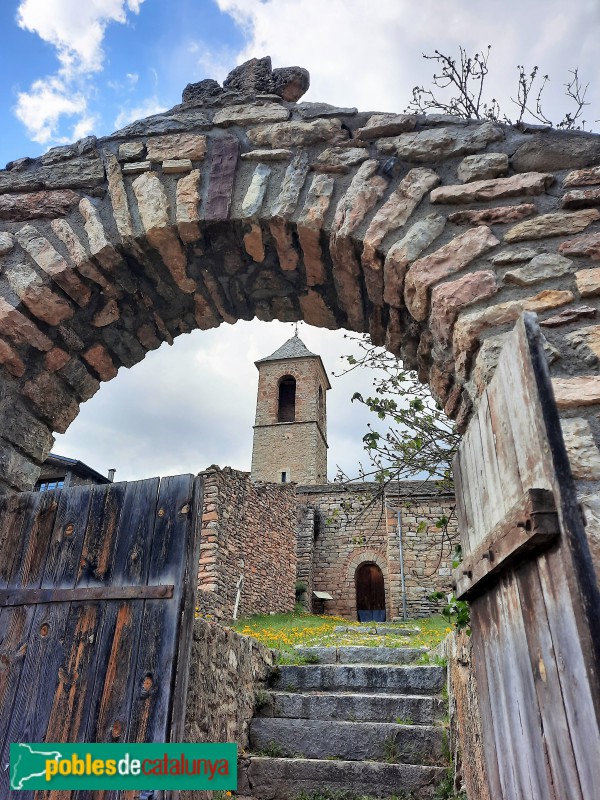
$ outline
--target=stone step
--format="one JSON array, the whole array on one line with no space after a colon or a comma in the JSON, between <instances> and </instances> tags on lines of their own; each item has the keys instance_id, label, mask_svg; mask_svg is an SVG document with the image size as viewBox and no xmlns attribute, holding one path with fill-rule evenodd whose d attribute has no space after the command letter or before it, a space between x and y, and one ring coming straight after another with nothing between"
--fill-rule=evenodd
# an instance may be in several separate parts
<instances>
[{"instance_id":1,"label":"stone step","mask_svg":"<svg viewBox=\"0 0 600 800\"><path fill-rule=\"evenodd\" d=\"M404 627L391 623L377 623L376 622L359 625L345 626L343 625L334 627L333 632L336 633L364 635L364 634L379 635L411 636L421 634L421 629L417 627Z\"/></svg>"},{"instance_id":2,"label":"stone step","mask_svg":"<svg viewBox=\"0 0 600 800\"><path fill-rule=\"evenodd\" d=\"M302 691L336 691L374 693L409 694L423 694L427 695L439 693L445 684L446 668L439 666L399 666L375 665L361 666L324 664L326 665L290 665L280 666L272 682L272 688L289 692Z\"/></svg>"},{"instance_id":3,"label":"stone step","mask_svg":"<svg viewBox=\"0 0 600 800\"><path fill-rule=\"evenodd\" d=\"M417 800L430 800L444 777L445 769L438 767L370 762L295 759L279 758L253 757L241 759L239 765L237 794L254 797L258 800L295 800L301 792L309 794L323 790L333 793L344 793L345 798L366 796L382 798L409 796Z\"/></svg>"},{"instance_id":4,"label":"stone step","mask_svg":"<svg viewBox=\"0 0 600 800\"><path fill-rule=\"evenodd\" d=\"M441 698L433 696L343 693L308 694L277 692L270 692L270 701L259 711L259 716L264 717L331 720L393 722L402 724L433 725L442 721L446 712L446 704Z\"/></svg>"},{"instance_id":5,"label":"stone step","mask_svg":"<svg viewBox=\"0 0 600 800\"><path fill-rule=\"evenodd\" d=\"M401 725L393 723L269 718L253 718L250 728L250 744L251 750L271 756L299 757L319 759L333 758L352 761L375 760L414 764L444 765L443 744L444 731L441 727L427 726Z\"/></svg>"},{"instance_id":6,"label":"stone step","mask_svg":"<svg viewBox=\"0 0 600 800\"><path fill-rule=\"evenodd\" d=\"M316 646L308 647L298 646L294 649L301 657L311 659L311 663L328 664L363 664L374 663L397 664L408 664L417 660L427 652L427 648L416 648L376 646L360 646L323 647Z\"/></svg>"}]
</instances>

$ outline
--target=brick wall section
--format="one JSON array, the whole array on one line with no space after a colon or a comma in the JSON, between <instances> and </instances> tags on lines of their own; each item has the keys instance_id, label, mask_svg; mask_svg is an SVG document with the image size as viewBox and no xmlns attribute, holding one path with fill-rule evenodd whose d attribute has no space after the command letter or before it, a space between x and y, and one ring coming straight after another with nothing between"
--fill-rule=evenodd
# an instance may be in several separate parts
<instances>
[{"instance_id":1,"label":"brick wall section","mask_svg":"<svg viewBox=\"0 0 600 800\"><path fill-rule=\"evenodd\" d=\"M253 484L248 473L225 468L212 467L201 474L205 482L202 527L203 531L198 574L198 608L202 615L212 614L218 620L230 620L233 614L237 583L242 572L244 580L238 615L290 611L294 608L296 572L296 499L293 485Z\"/></svg>"},{"instance_id":2,"label":"brick wall section","mask_svg":"<svg viewBox=\"0 0 600 800\"><path fill-rule=\"evenodd\" d=\"M327 459L325 403L320 411L318 400L320 386L324 397L328 382L319 358L307 357L259 363L259 379L251 472L253 480L280 482L282 472L286 472L289 480L304 484L323 484L327 478ZM279 382L286 374L296 379L295 423L278 423Z\"/></svg>"},{"instance_id":3,"label":"brick wall section","mask_svg":"<svg viewBox=\"0 0 600 800\"><path fill-rule=\"evenodd\" d=\"M298 487L300 501L318 508L321 523L314 541L313 570L313 590L330 592L334 599L325 603L325 613L356 619L356 602L354 577L357 567L363 562L374 562L381 568L385 584L387 619L402 615L402 605L399 545L396 512L384 509L384 499L372 485L363 484L346 487L332 485L328 487ZM427 489L427 494L408 496L415 488L406 481L400 495L388 492L386 498L389 505L402 508L402 522L407 608L409 617L424 616L439 608L426 599L434 591L451 592L451 561L454 548L459 539L456 523L452 513L455 498L449 495L438 495L431 489ZM435 527L435 522L442 514L451 518L445 532ZM420 522L425 524L424 530L419 530Z\"/></svg>"}]
</instances>

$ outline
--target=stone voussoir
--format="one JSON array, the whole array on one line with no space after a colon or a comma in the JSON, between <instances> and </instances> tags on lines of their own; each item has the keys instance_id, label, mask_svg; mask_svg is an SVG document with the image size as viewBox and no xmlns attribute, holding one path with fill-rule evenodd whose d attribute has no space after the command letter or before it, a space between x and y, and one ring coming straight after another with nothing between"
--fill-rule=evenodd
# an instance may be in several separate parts
<instances>
[{"instance_id":1,"label":"stone voussoir","mask_svg":"<svg viewBox=\"0 0 600 800\"><path fill-rule=\"evenodd\" d=\"M166 160L188 159L195 161L204 159L207 149L207 136L194 133L180 133L151 138L147 142L147 157L150 162L162 162Z\"/></svg>"},{"instance_id":2,"label":"stone voussoir","mask_svg":"<svg viewBox=\"0 0 600 800\"><path fill-rule=\"evenodd\" d=\"M600 218L600 212L596 208L571 212L558 212L541 215L529 220L519 223L507 231L504 237L504 241L511 242L567 235L578 233L584 230Z\"/></svg>"},{"instance_id":3,"label":"stone voussoir","mask_svg":"<svg viewBox=\"0 0 600 800\"><path fill-rule=\"evenodd\" d=\"M492 208L477 210L468 210L451 213L448 217L448 221L454 224L489 225L511 223L532 216L538 212L534 204L521 204L514 206L501 206Z\"/></svg>"},{"instance_id":4,"label":"stone voussoir","mask_svg":"<svg viewBox=\"0 0 600 800\"><path fill-rule=\"evenodd\" d=\"M508 170L508 155L504 153L484 153L464 157L459 165L457 173L459 180L464 183L479 180L493 179L505 175Z\"/></svg>"},{"instance_id":5,"label":"stone voussoir","mask_svg":"<svg viewBox=\"0 0 600 800\"><path fill-rule=\"evenodd\" d=\"M340 119L317 119L310 122L291 121L259 126L248 130L248 138L254 146L261 147L271 145L274 149L314 145L320 142L338 143L348 138L348 132L342 129Z\"/></svg>"},{"instance_id":6,"label":"stone voussoir","mask_svg":"<svg viewBox=\"0 0 600 800\"><path fill-rule=\"evenodd\" d=\"M81 195L70 189L32 192L27 194L12 194L0 196L0 220L15 221L24 221L39 218L46 218L50 219L67 215L79 202Z\"/></svg>"},{"instance_id":7,"label":"stone voussoir","mask_svg":"<svg viewBox=\"0 0 600 800\"><path fill-rule=\"evenodd\" d=\"M500 243L488 227L482 226L466 231L430 255L416 261L412 264L406 277L404 295L407 308L413 317L419 321L426 319L429 308L428 291L436 283L463 269L473 261Z\"/></svg>"},{"instance_id":8,"label":"stone voussoir","mask_svg":"<svg viewBox=\"0 0 600 800\"><path fill-rule=\"evenodd\" d=\"M254 104L228 106L217 111L213 119L213 125L224 127L228 127L233 125L244 126L264 124L286 121L290 118L291 112L286 108L276 103L268 103L262 104L256 103Z\"/></svg>"},{"instance_id":9,"label":"stone voussoir","mask_svg":"<svg viewBox=\"0 0 600 800\"><path fill-rule=\"evenodd\" d=\"M454 204L467 203L522 196L541 195L555 180L553 173L546 173L530 172L503 178L488 180L474 181L470 183L438 187L431 192L430 201L435 204Z\"/></svg>"},{"instance_id":10,"label":"stone voussoir","mask_svg":"<svg viewBox=\"0 0 600 800\"><path fill-rule=\"evenodd\" d=\"M381 153L394 154L400 159L408 161L433 161L477 152L485 149L490 142L498 141L504 138L504 133L501 127L492 123L487 122L464 128L439 127L410 133L403 133L396 137L378 139L376 146Z\"/></svg>"},{"instance_id":11,"label":"stone voussoir","mask_svg":"<svg viewBox=\"0 0 600 800\"><path fill-rule=\"evenodd\" d=\"M577 288L581 297L591 297L600 296L600 267L576 271L575 275Z\"/></svg>"}]
</instances>

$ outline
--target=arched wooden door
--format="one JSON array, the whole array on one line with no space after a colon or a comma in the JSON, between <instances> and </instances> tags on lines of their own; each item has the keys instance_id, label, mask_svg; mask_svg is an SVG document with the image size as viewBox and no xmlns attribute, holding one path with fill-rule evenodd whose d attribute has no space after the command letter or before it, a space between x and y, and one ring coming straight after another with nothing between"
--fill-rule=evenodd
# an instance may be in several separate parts
<instances>
[{"instance_id":1,"label":"arched wooden door","mask_svg":"<svg viewBox=\"0 0 600 800\"><path fill-rule=\"evenodd\" d=\"M385 621L386 615L384 578L381 569L375 564L371 562L361 564L357 569L355 576L357 613L359 621Z\"/></svg>"}]
</instances>

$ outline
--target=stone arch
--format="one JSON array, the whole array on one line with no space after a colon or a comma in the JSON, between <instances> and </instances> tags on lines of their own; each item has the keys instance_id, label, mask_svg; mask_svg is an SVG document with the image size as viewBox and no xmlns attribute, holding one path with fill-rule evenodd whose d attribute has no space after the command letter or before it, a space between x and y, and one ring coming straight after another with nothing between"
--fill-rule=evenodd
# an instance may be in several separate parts
<instances>
[{"instance_id":1,"label":"stone arch","mask_svg":"<svg viewBox=\"0 0 600 800\"><path fill-rule=\"evenodd\" d=\"M354 619L357 613L356 601L355 578L357 569L364 563L373 563L381 570L384 582L386 607L386 616L390 620L392 611L391 604L390 579L387 559L384 554L371 548L356 547L347 558L340 573L345 576L345 595L347 611Z\"/></svg>"},{"instance_id":2,"label":"stone arch","mask_svg":"<svg viewBox=\"0 0 600 800\"><path fill-rule=\"evenodd\" d=\"M226 91L214 83L187 86L183 103L170 111L132 124L104 139L89 138L51 150L39 159L19 159L0 172L0 411L4 422L0 444L2 491L32 487L55 431L63 432L100 385L179 334L244 319L303 321L316 326L366 332L415 369L448 413L463 430L480 393L491 377L504 336L524 309L538 312L545 335L557 399L576 453L576 476L591 482L600 479L597 417L591 412L600 399L598 310L600 293L600 137L430 116L361 113L320 103L296 103L305 74L292 70L288 89L285 70L269 73L267 90L242 69Z\"/></svg>"}]
</instances>

